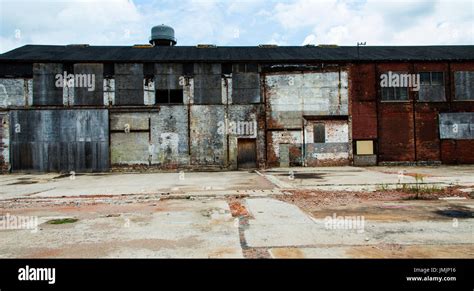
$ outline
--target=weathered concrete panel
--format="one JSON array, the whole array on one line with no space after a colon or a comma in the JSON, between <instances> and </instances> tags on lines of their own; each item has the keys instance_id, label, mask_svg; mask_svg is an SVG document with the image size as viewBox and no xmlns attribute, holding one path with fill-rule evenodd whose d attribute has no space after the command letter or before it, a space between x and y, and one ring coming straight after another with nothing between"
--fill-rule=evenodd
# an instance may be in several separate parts
<instances>
[{"instance_id":1,"label":"weathered concrete panel","mask_svg":"<svg viewBox=\"0 0 474 291\"><path fill-rule=\"evenodd\" d=\"M226 161L226 135L222 133L219 133L219 122L225 120L225 107L221 105L210 105L206 106L195 105L191 107L190 123L191 129L190 133L191 149L191 165L203 165L224 166Z\"/></svg>"},{"instance_id":2,"label":"weathered concrete panel","mask_svg":"<svg viewBox=\"0 0 474 291\"><path fill-rule=\"evenodd\" d=\"M137 130L149 130L149 113L110 113L110 130L113 131L124 131L122 132Z\"/></svg>"},{"instance_id":3,"label":"weathered concrete panel","mask_svg":"<svg viewBox=\"0 0 474 291\"><path fill-rule=\"evenodd\" d=\"M74 64L74 75L84 77L81 79L89 81L87 85L93 84L93 87L74 87L74 105L103 105L103 64L98 64L86 63L84 64ZM91 80L94 83L90 83Z\"/></svg>"},{"instance_id":4,"label":"weathered concrete panel","mask_svg":"<svg viewBox=\"0 0 474 291\"><path fill-rule=\"evenodd\" d=\"M89 110L59 110L11 111L10 116L11 148L11 161L13 170L51 171L74 171L78 172L91 171L107 171L109 166L108 141L108 111L91 109Z\"/></svg>"},{"instance_id":5,"label":"weathered concrete panel","mask_svg":"<svg viewBox=\"0 0 474 291\"><path fill-rule=\"evenodd\" d=\"M111 162L113 166L126 165L149 165L150 157L151 155L149 149L149 133L145 132L115 132L111 134Z\"/></svg>"},{"instance_id":6,"label":"weathered concrete panel","mask_svg":"<svg viewBox=\"0 0 474 291\"><path fill-rule=\"evenodd\" d=\"M319 115L348 115L348 76L346 71L338 72L295 72L273 73L265 76L265 84L269 110L268 111L268 128L278 129L287 128L302 128L302 116Z\"/></svg>"},{"instance_id":7,"label":"weathered concrete panel","mask_svg":"<svg viewBox=\"0 0 474 291\"><path fill-rule=\"evenodd\" d=\"M232 169L237 169L238 142L238 138L249 138L256 139L257 161L257 165L263 166L265 163L265 128L264 109L263 105L231 105L228 109L227 123L222 122L221 125L227 128L229 156L229 167Z\"/></svg>"},{"instance_id":8,"label":"weathered concrete panel","mask_svg":"<svg viewBox=\"0 0 474 291\"><path fill-rule=\"evenodd\" d=\"M56 80L55 76L59 74L63 75L63 65L55 63L35 63L33 66L33 105L63 105L63 88L56 86Z\"/></svg>"},{"instance_id":9,"label":"weathered concrete panel","mask_svg":"<svg viewBox=\"0 0 474 291\"><path fill-rule=\"evenodd\" d=\"M115 103L115 79L111 78L104 78L103 83L103 104L107 106L110 105L114 105Z\"/></svg>"},{"instance_id":10,"label":"weathered concrete panel","mask_svg":"<svg viewBox=\"0 0 474 291\"><path fill-rule=\"evenodd\" d=\"M5 173L9 171L10 165L10 155L9 150L10 144L9 121L9 116L7 112L0 112L0 123L1 121L0 128L0 173Z\"/></svg>"},{"instance_id":11,"label":"weathered concrete panel","mask_svg":"<svg viewBox=\"0 0 474 291\"><path fill-rule=\"evenodd\" d=\"M183 89L183 87L180 83L180 79L183 74L183 64L155 64L155 85L156 89Z\"/></svg>"},{"instance_id":12,"label":"weathered concrete panel","mask_svg":"<svg viewBox=\"0 0 474 291\"><path fill-rule=\"evenodd\" d=\"M115 64L115 105L144 105L144 93L143 82L144 78L143 71L143 64L125 64Z\"/></svg>"},{"instance_id":13,"label":"weathered concrete panel","mask_svg":"<svg viewBox=\"0 0 474 291\"><path fill-rule=\"evenodd\" d=\"M288 159L288 165L296 165L301 164L301 147L303 143L303 132L298 130L293 130L291 131L271 131L267 133L267 164L271 167L277 167L281 166L280 162L282 158L284 159ZM288 143L288 158L280 156L281 151L280 146Z\"/></svg>"},{"instance_id":14,"label":"weathered concrete panel","mask_svg":"<svg viewBox=\"0 0 474 291\"><path fill-rule=\"evenodd\" d=\"M159 113L151 115L151 142L153 150L152 160L152 164L156 164L166 168L175 168L180 166L189 164L189 151L188 128L188 110L187 106L161 106Z\"/></svg>"},{"instance_id":15,"label":"weathered concrete panel","mask_svg":"<svg viewBox=\"0 0 474 291\"><path fill-rule=\"evenodd\" d=\"M305 164L308 166L326 166L345 165L349 164L350 150L348 121L342 120L319 120L315 121L310 121L306 123L305 130ZM324 124L324 143L314 143L314 126L316 123L320 123Z\"/></svg>"},{"instance_id":16,"label":"weathered concrete panel","mask_svg":"<svg viewBox=\"0 0 474 291\"><path fill-rule=\"evenodd\" d=\"M144 105L154 105L156 102L155 82L151 78L149 79L147 78L143 80L144 84Z\"/></svg>"},{"instance_id":17,"label":"weathered concrete panel","mask_svg":"<svg viewBox=\"0 0 474 291\"><path fill-rule=\"evenodd\" d=\"M460 112L458 113L440 113L439 117L440 135L441 139L474 139L474 112Z\"/></svg>"},{"instance_id":18,"label":"weathered concrete panel","mask_svg":"<svg viewBox=\"0 0 474 291\"><path fill-rule=\"evenodd\" d=\"M377 165L377 156L375 155L354 155L353 159L354 165L355 166L363 167L364 166L373 166Z\"/></svg>"},{"instance_id":19,"label":"weathered concrete panel","mask_svg":"<svg viewBox=\"0 0 474 291\"><path fill-rule=\"evenodd\" d=\"M5 108L13 106L24 106L28 104L29 87L28 84L29 79L10 79L0 78L0 108Z\"/></svg>"}]
</instances>

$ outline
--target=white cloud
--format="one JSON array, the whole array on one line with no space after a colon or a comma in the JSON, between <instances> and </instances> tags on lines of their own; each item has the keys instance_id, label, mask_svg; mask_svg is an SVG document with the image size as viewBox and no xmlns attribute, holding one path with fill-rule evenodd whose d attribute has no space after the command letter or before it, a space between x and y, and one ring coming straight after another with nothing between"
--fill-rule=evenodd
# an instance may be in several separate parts
<instances>
[{"instance_id":1,"label":"white cloud","mask_svg":"<svg viewBox=\"0 0 474 291\"><path fill-rule=\"evenodd\" d=\"M70 1L48 0L0 0L0 53L27 44L57 44L88 43L94 45L129 45L148 42L151 27L162 23L170 25L175 28L178 45L194 45L198 43L211 43L219 45L256 45L262 43L275 43L281 45L290 45L332 43L343 45L354 45L359 41L366 41L368 45L441 44L474 44L474 1L466 0L450 1L446 0L433 2L424 0L418 0L414 2L369 0L359 2L340 0L297 0L282 2L262 0L240 0L236 1L214 0L186 0L182 1L164 0L160 1L142 0L138 4L127 0L74 0ZM21 32L21 38L15 38L15 32L18 28Z\"/></svg>"},{"instance_id":2,"label":"white cloud","mask_svg":"<svg viewBox=\"0 0 474 291\"><path fill-rule=\"evenodd\" d=\"M296 2L276 5L274 11L275 18L288 32L311 29L304 39L303 44L308 41L322 43L336 43L342 45L354 45L359 41L367 41L367 45L401 45L458 44L474 44L474 38L474 1L443 1L433 2L424 0L411 2L405 1L381 1L371 0L354 6L349 2L333 0L316 1L306 0L296 0Z\"/></svg>"}]
</instances>

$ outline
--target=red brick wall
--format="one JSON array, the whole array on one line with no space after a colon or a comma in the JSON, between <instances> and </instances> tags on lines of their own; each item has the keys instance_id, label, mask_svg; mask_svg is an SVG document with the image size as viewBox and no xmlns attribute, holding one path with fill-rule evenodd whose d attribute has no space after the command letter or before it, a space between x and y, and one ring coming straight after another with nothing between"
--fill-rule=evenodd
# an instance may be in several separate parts
<instances>
[{"instance_id":1,"label":"red brick wall","mask_svg":"<svg viewBox=\"0 0 474 291\"><path fill-rule=\"evenodd\" d=\"M441 161L448 164L453 163L474 163L474 140L440 140L438 113L443 112L474 112L474 101L454 101L454 72L463 70L474 71L474 62L457 63L437 62L419 62L417 63L391 63L353 64L350 69L350 90L352 121L352 135L354 140L369 139L377 139L378 162L401 161L413 162L418 161ZM418 92L409 92L409 102L380 102L380 94L379 77L381 73L388 71L403 71L409 73L415 73L425 71L441 71L445 73L446 102L418 102Z\"/></svg>"}]
</instances>

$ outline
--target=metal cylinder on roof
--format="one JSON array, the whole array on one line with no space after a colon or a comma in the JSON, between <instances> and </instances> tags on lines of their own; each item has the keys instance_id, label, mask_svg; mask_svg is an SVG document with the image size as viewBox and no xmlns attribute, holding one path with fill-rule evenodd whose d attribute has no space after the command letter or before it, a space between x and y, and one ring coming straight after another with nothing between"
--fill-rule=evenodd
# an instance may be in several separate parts
<instances>
[{"instance_id":1,"label":"metal cylinder on roof","mask_svg":"<svg viewBox=\"0 0 474 291\"><path fill-rule=\"evenodd\" d=\"M177 41L176 41L174 29L171 27L164 24L152 27L151 31L150 44L152 44L156 46L172 46L176 45Z\"/></svg>"}]
</instances>

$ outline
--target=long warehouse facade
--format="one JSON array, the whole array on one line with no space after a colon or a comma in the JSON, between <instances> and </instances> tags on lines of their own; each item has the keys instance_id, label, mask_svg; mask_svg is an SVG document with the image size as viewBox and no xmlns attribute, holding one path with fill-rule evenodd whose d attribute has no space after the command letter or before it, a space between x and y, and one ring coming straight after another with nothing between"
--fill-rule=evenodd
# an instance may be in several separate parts
<instances>
[{"instance_id":1,"label":"long warehouse facade","mask_svg":"<svg viewBox=\"0 0 474 291\"><path fill-rule=\"evenodd\" d=\"M329 46L280 47L268 45L254 47L176 46L151 45L111 46L68 45L64 46L27 45L0 55L0 117L2 121L0 151L0 171L81 172L98 172L119 169L240 169L273 167L350 165L361 166L388 164L455 164L474 163L474 46L347 47Z\"/></svg>"}]
</instances>

